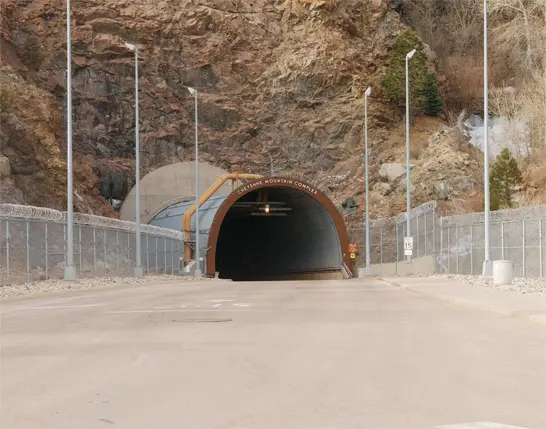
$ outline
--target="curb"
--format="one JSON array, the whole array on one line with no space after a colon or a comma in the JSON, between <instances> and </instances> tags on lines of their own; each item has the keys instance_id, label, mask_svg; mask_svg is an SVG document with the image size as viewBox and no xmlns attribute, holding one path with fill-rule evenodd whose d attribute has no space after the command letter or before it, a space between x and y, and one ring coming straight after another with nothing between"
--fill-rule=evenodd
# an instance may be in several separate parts
<instances>
[{"instance_id":1,"label":"curb","mask_svg":"<svg viewBox=\"0 0 546 429\"><path fill-rule=\"evenodd\" d=\"M385 283L398 287L407 292L416 296L431 299L458 306L470 309L485 311L491 313L520 319L546 326L546 316L533 314L525 311L513 310L508 310L503 308L480 303L475 301L471 301L457 298L425 292L416 289L410 286L406 286L396 282L386 280L380 277L379 279Z\"/></svg>"},{"instance_id":2,"label":"curb","mask_svg":"<svg viewBox=\"0 0 546 429\"><path fill-rule=\"evenodd\" d=\"M204 281L202 280L195 281L190 278L181 277L180 280L168 280L150 281L134 283L126 283L104 284L100 286L94 286L79 288L55 290L41 290L25 294L15 295L0 295L0 305L5 304L42 298L60 298L76 296L93 292L103 292L124 290L150 286L152 284L163 285L167 285L185 283L195 283L208 282L209 280ZM24 283L13 286L25 287ZM74 281L77 283L82 279Z\"/></svg>"}]
</instances>

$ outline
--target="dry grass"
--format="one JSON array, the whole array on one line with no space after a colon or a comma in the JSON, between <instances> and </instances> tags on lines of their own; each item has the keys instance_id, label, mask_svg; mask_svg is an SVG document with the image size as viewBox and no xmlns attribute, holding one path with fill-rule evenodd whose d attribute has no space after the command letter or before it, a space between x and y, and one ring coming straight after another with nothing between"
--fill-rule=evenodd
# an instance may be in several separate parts
<instances>
[{"instance_id":1,"label":"dry grass","mask_svg":"<svg viewBox=\"0 0 546 429\"><path fill-rule=\"evenodd\" d=\"M458 214L480 212L484 211L484 194L482 190L476 190L472 193L466 198L456 198L446 202L442 204L439 208L439 213L441 216L445 216Z\"/></svg>"}]
</instances>

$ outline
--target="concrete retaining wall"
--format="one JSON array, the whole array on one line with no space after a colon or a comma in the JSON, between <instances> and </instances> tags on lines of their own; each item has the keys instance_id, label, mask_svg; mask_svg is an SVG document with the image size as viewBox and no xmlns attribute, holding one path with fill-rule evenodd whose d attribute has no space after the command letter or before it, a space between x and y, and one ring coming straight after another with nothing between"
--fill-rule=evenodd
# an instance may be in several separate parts
<instances>
[{"instance_id":1,"label":"concrete retaining wall","mask_svg":"<svg viewBox=\"0 0 546 429\"><path fill-rule=\"evenodd\" d=\"M401 276L415 274L433 274L435 271L435 260L433 255L413 259L411 263L402 262L379 264L372 265L372 275L385 276L394 276L399 275ZM358 268L358 277L365 277L365 268Z\"/></svg>"}]
</instances>

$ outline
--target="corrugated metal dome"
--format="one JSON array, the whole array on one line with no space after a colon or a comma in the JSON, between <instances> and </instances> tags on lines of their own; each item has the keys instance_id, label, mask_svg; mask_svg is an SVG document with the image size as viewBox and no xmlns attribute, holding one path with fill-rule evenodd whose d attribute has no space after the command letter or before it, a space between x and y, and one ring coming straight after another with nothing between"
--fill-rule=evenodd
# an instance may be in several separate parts
<instances>
[{"instance_id":1,"label":"corrugated metal dome","mask_svg":"<svg viewBox=\"0 0 546 429\"><path fill-rule=\"evenodd\" d=\"M184 213L195 203L195 200L190 200L171 205L158 212L151 220L148 224L160 227L180 231L182 230ZM199 209L200 235L200 245L201 255L205 256L206 252L209 232L216 213L221 205L227 197L227 195L220 195L209 198ZM195 213L191 219L192 239L194 239L195 231Z\"/></svg>"}]
</instances>

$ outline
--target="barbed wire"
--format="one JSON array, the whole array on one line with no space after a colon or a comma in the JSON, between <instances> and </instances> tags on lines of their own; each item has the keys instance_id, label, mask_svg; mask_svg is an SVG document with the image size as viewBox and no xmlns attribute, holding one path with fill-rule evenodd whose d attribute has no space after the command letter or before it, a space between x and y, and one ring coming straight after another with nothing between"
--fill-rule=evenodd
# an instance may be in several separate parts
<instances>
[{"instance_id":1,"label":"barbed wire","mask_svg":"<svg viewBox=\"0 0 546 429\"><path fill-rule=\"evenodd\" d=\"M5 219L21 219L39 221L45 221L57 223L66 223L66 212L40 207L9 204L0 204L0 218ZM73 217L75 225L132 232L136 232L136 224L133 222L87 214L79 213L74 213ZM150 225L141 224L141 232L153 235L180 240L183 240L184 236L182 232Z\"/></svg>"},{"instance_id":2,"label":"barbed wire","mask_svg":"<svg viewBox=\"0 0 546 429\"><path fill-rule=\"evenodd\" d=\"M542 205L538 206L512 209L499 210L491 212L491 223L497 223L527 220L537 220L546 218L546 205ZM444 227L453 226L469 226L483 224L485 220L484 212L480 212L478 213L470 213L443 217L439 219L440 225Z\"/></svg>"}]
</instances>

